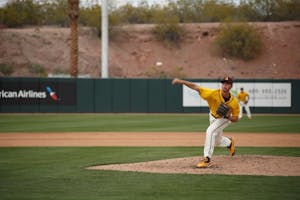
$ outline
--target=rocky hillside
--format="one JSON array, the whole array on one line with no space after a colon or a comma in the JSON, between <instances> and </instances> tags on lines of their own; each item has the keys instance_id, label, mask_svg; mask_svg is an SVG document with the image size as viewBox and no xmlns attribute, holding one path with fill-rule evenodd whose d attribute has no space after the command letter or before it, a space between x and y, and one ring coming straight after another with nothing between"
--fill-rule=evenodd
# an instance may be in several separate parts
<instances>
[{"instance_id":1,"label":"rocky hillside","mask_svg":"<svg viewBox=\"0 0 300 200\"><path fill-rule=\"evenodd\" d=\"M109 77L140 78L183 77L188 78L218 78L227 74L237 78L271 78L300 79L300 22L278 22L276 23L255 23L256 28L261 32L264 45L261 55L255 59L247 62L237 59L226 58L220 55L215 49L213 43L219 29L219 23L184 24L185 35L184 39L178 46L170 46L156 40L152 32L153 25L130 25L120 27L110 39L109 58ZM14 71L10 76L23 76L28 77L47 76L47 74L69 74L69 29L54 27L38 27L33 28L13 29L0 29L0 64L13 65ZM94 30L89 28L79 27L79 73L88 75L92 77L99 77L101 63L101 42Z\"/></svg>"}]
</instances>

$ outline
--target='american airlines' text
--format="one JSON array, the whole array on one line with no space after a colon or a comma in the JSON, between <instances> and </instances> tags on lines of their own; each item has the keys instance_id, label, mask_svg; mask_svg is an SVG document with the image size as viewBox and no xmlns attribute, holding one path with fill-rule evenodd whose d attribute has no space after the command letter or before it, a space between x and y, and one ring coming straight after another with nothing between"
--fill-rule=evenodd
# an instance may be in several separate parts
<instances>
[{"instance_id":1,"label":"'american airlines' text","mask_svg":"<svg viewBox=\"0 0 300 200\"><path fill-rule=\"evenodd\" d=\"M1 90L0 93L0 98L3 99L21 98L37 98L42 99L47 98L47 96L46 92L37 91L29 90L10 91L9 91Z\"/></svg>"}]
</instances>

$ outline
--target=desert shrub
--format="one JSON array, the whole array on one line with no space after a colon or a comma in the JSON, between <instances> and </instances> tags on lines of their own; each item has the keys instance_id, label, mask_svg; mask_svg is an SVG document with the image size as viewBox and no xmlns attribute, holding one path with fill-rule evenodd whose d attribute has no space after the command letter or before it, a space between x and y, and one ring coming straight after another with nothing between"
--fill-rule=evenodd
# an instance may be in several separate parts
<instances>
[{"instance_id":1,"label":"desert shrub","mask_svg":"<svg viewBox=\"0 0 300 200\"><path fill-rule=\"evenodd\" d=\"M97 28L98 33L101 32L101 8L99 5L95 5L90 7L80 9L79 19L79 23L83 24L84 26L88 26Z\"/></svg>"},{"instance_id":2,"label":"desert shrub","mask_svg":"<svg viewBox=\"0 0 300 200\"><path fill-rule=\"evenodd\" d=\"M183 29L179 24L179 18L173 15L170 15L166 12L158 12L154 17L154 23L156 24L153 29L153 32L155 36L158 40L166 42L175 44L181 41L182 38L184 33Z\"/></svg>"},{"instance_id":3,"label":"desert shrub","mask_svg":"<svg viewBox=\"0 0 300 200\"><path fill-rule=\"evenodd\" d=\"M218 1L203 1L201 7L201 15L200 17L201 21L208 22L219 22L224 20L225 19L231 18L231 19L235 18L235 8L233 4L227 4L226 2Z\"/></svg>"},{"instance_id":4,"label":"desert shrub","mask_svg":"<svg viewBox=\"0 0 300 200\"><path fill-rule=\"evenodd\" d=\"M219 47L224 55L226 55L239 58L246 60L252 59L254 58L259 54L262 47L262 40L260 36L259 32L257 32L255 28L246 23L242 23L244 24L226 24L221 26L221 28L220 32L217 37L215 42Z\"/></svg>"},{"instance_id":5,"label":"desert shrub","mask_svg":"<svg viewBox=\"0 0 300 200\"><path fill-rule=\"evenodd\" d=\"M0 72L5 76L10 76L14 71L12 66L5 64L0 64Z\"/></svg>"},{"instance_id":6,"label":"desert shrub","mask_svg":"<svg viewBox=\"0 0 300 200\"><path fill-rule=\"evenodd\" d=\"M179 67L176 67L172 75L174 75L172 77L182 78L186 78L187 76L185 72L184 71L183 67L177 66Z\"/></svg>"},{"instance_id":7,"label":"desert shrub","mask_svg":"<svg viewBox=\"0 0 300 200\"><path fill-rule=\"evenodd\" d=\"M42 7L44 8L43 17L44 24L51 25L58 25L62 27L66 27L69 26L69 18L67 12L67 6L68 1L64 0L55 0L51 1L45 1L45 3L42 3Z\"/></svg>"},{"instance_id":8,"label":"desert shrub","mask_svg":"<svg viewBox=\"0 0 300 200\"><path fill-rule=\"evenodd\" d=\"M153 67L148 67L145 72L144 75L149 78L170 78L174 77L181 78L186 78L186 76L187 76L182 67L176 67L172 70L167 71L163 68L159 66L151 66Z\"/></svg>"},{"instance_id":9,"label":"desert shrub","mask_svg":"<svg viewBox=\"0 0 300 200\"><path fill-rule=\"evenodd\" d=\"M149 23L151 21L152 13L151 7L150 7L146 1L141 1L138 6L133 6L132 4L128 3L120 7L112 12L112 14L118 15L122 23L139 24Z\"/></svg>"},{"instance_id":10,"label":"desert shrub","mask_svg":"<svg viewBox=\"0 0 300 200\"><path fill-rule=\"evenodd\" d=\"M2 8L1 17L1 23L2 23L9 27L17 27L25 25L37 25L41 23L42 13L41 9L42 10L40 5L38 4L33 0L15 0L13 1L9 1L5 8Z\"/></svg>"},{"instance_id":11,"label":"desert shrub","mask_svg":"<svg viewBox=\"0 0 300 200\"><path fill-rule=\"evenodd\" d=\"M63 68L56 67L55 69L54 67L53 73L56 74L68 74L69 72L65 69L61 69Z\"/></svg>"},{"instance_id":12,"label":"desert shrub","mask_svg":"<svg viewBox=\"0 0 300 200\"><path fill-rule=\"evenodd\" d=\"M160 24L156 25L154 29L154 33L159 40L164 41L171 42L175 43L180 42L181 39L183 34L183 30L178 24L172 23L167 23L165 24Z\"/></svg>"},{"instance_id":13,"label":"desert shrub","mask_svg":"<svg viewBox=\"0 0 300 200\"><path fill-rule=\"evenodd\" d=\"M35 74L40 77L44 77L48 75L47 74L46 71L42 65L34 63L30 63L28 66L28 68L29 72Z\"/></svg>"},{"instance_id":14,"label":"desert shrub","mask_svg":"<svg viewBox=\"0 0 300 200\"><path fill-rule=\"evenodd\" d=\"M80 11L79 19L79 23L85 26L96 28L97 34L101 39L102 24L101 17L101 8L99 5L95 5L90 7L85 8L81 8ZM111 13L108 17L109 23L108 21L109 26L108 29L110 36L117 33L117 28L116 28L120 23L120 17L115 13Z\"/></svg>"},{"instance_id":15,"label":"desert shrub","mask_svg":"<svg viewBox=\"0 0 300 200\"><path fill-rule=\"evenodd\" d=\"M156 24L153 29L153 32L156 38L161 41L166 42L169 44L179 44L183 36L184 32L183 28L179 25L179 19L176 17L172 16L166 16L163 14L159 14L161 15L156 16L155 22Z\"/></svg>"},{"instance_id":16,"label":"desert shrub","mask_svg":"<svg viewBox=\"0 0 300 200\"><path fill-rule=\"evenodd\" d=\"M153 78L168 78L170 77L166 71L157 67L149 67L144 74L146 77Z\"/></svg>"}]
</instances>

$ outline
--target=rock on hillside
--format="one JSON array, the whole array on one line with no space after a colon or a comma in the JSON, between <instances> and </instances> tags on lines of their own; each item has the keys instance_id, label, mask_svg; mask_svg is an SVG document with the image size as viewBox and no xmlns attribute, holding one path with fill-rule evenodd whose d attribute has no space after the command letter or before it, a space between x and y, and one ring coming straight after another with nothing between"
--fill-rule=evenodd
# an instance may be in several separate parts
<instances>
[{"instance_id":1,"label":"rock on hillside","mask_svg":"<svg viewBox=\"0 0 300 200\"><path fill-rule=\"evenodd\" d=\"M110 38L109 59L109 77L142 78L180 77L191 78L218 78L227 74L237 78L249 78L300 79L300 22L275 22L273 23L254 23L253 25L261 32L264 45L262 53L255 59L247 62L242 60L222 57L215 49L213 43L219 29L219 23L184 24L185 36L182 42L177 46L170 46L156 40L152 32L153 25L130 25L119 27ZM41 27L37 28L9 29L0 29L0 64L6 64L15 67L12 76L40 76L32 68L36 66L45 69L46 73L69 73L69 29L54 27ZM94 30L89 28L79 27L79 74L88 74L92 77L99 77L101 63L101 42Z\"/></svg>"}]
</instances>

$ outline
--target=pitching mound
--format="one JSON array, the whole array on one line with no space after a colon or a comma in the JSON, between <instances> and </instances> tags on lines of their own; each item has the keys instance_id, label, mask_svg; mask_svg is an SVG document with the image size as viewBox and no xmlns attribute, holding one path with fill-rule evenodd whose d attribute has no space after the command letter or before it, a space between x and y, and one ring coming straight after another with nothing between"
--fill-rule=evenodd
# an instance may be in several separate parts
<instances>
[{"instance_id":1,"label":"pitching mound","mask_svg":"<svg viewBox=\"0 0 300 200\"><path fill-rule=\"evenodd\" d=\"M165 173L169 174L173 173L180 174L216 174L239 175L251 175L274 176L300 176L300 157L292 157L270 156L246 155L239 155L234 157L226 156L213 156L213 164L210 168L202 169L196 168L195 165L200 161L200 157L191 157L171 159L136 163L104 165L96 166L89 167L88 169L93 170L105 170L128 171L140 172L157 173Z\"/></svg>"}]
</instances>

